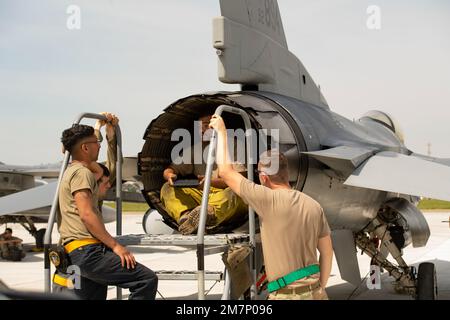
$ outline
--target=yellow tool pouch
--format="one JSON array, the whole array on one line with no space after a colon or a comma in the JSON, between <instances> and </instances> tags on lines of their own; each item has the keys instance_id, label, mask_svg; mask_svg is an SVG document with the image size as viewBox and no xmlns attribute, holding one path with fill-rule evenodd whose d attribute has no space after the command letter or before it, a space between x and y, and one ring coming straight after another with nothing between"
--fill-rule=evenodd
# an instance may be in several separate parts
<instances>
[{"instance_id":1,"label":"yellow tool pouch","mask_svg":"<svg viewBox=\"0 0 450 320\"><path fill-rule=\"evenodd\" d=\"M66 273L68 268L71 263L70 264L70 259L63 246L58 245L54 248L50 249L49 254L49 258L50 260L57 270L63 273Z\"/></svg>"}]
</instances>

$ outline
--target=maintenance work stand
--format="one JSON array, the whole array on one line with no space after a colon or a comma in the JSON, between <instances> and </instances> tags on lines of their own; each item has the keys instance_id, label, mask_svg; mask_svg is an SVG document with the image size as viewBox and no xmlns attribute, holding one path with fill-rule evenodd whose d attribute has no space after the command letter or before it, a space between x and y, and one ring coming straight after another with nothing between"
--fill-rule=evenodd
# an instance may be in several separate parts
<instances>
[{"instance_id":1,"label":"maintenance work stand","mask_svg":"<svg viewBox=\"0 0 450 320\"><path fill-rule=\"evenodd\" d=\"M227 252L231 246L240 245L245 245L250 247L250 268L252 283L250 290L250 297L253 301L258 298L256 287L256 268L255 215L254 210L249 207L249 230L247 235L238 233L205 235L206 220L209 194L212 174L217 148L217 134L215 130L211 139L206 169L199 225L197 235L183 235L179 234L161 235L144 234L134 235L122 235L122 139L120 127L116 126L117 151L116 204L116 238L119 243L126 246L143 246L148 247L167 246L196 248L197 254L197 270L187 271L183 270L155 271L159 280L197 280L198 286L198 300L205 300L205 281L225 281L222 296L223 301L230 299L232 282L227 269L223 272L216 271L210 272L205 271L205 256L214 254ZM44 276L45 292L51 292L51 265L48 253L52 246L51 234L56 220L56 213L59 206L58 195L63 175L69 163L70 153L66 151L59 175L57 186L50 213L44 240ZM220 116L224 112L230 112L241 116L244 121L246 132L250 132L251 126L249 117L244 110L226 105L221 105L216 109L215 114ZM246 134L247 166L248 179L253 181L253 168L250 160L253 143L251 134ZM74 124L79 124L84 119L91 119L106 120L104 115L91 113L82 113L76 119ZM117 287L117 300L122 299L122 289Z\"/></svg>"}]
</instances>

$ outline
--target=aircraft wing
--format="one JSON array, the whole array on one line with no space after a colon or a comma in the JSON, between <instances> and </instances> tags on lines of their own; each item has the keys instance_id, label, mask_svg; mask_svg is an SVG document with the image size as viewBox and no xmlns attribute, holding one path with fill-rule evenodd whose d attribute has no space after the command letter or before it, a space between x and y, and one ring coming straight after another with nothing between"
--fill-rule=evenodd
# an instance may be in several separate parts
<instances>
[{"instance_id":1,"label":"aircraft wing","mask_svg":"<svg viewBox=\"0 0 450 320\"><path fill-rule=\"evenodd\" d=\"M30 211L35 209L39 209L44 207L51 206L56 190L57 182L51 182L51 183L23 191L19 192L6 196L0 198L0 215L10 215L15 214L26 211Z\"/></svg>"},{"instance_id":2,"label":"aircraft wing","mask_svg":"<svg viewBox=\"0 0 450 320\"><path fill-rule=\"evenodd\" d=\"M56 168L52 169L51 168L47 169L43 168L40 169L38 168L34 169L20 169L12 170L12 172L16 172L18 173L31 175L37 177L56 178L58 178L60 172L60 168Z\"/></svg>"},{"instance_id":3,"label":"aircraft wing","mask_svg":"<svg viewBox=\"0 0 450 320\"><path fill-rule=\"evenodd\" d=\"M59 177L61 166L61 164L57 163L44 166L24 166L12 165L0 164L0 171L3 172L15 173L34 176L34 177L57 178ZM122 176L123 180L128 181L140 181L140 176L137 171L137 161L138 161L136 157L124 157L123 160L122 172ZM104 164L106 162L101 162Z\"/></svg>"},{"instance_id":4,"label":"aircraft wing","mask_svg":"<svg viewBox=\"0 0 450 320\"><path fill-rule=\"evenodd\" d=\"M426 155L415 153L410 154L415 157L421 158L426 160L442 164L448 166L450 166L450 158L439 158L433 157Z\"/></svg>"},{"instance_id":5,"label":"aircraft wing","mask_svg":"<svg viewBox=\"0 0 450 320\"><path fill-rule=\"evenodd\" d=\"M45 216L49 216L50 210L56 190L57 185L57 181L45 185L19 192L6 196L0 198L0 216L5 215L23 215L26 211L28 216L35 216L34 212L27 213L37 209L48 208ZM108 223L116 220L116 210L103 204L102 209L103 222Z\"/></svg>"},{"instance_id":6,"label":"aircraft wing","mask_svg":"<svg viewBox=\"0 0 450 320\"><path fill-rule=\"evenodd\" d=\"M440 163L429 161L421 157L411 156L388 151L386 152L381 152L371 157L358 167L348 178L344 184L350 186L373 189L416 196L421 196L443 200L450 201L450 167Z\"/></svg>"},{"instance_id":7,"label":"aircraft wing","mask_svg":"<svg viewBox=\"0 0 450 320\"><path fill-rule=\"evenodd\" d=\"M5 165L0 165L0 171L5 172L15 173L34 176L36 177L55 178L59 177L60 169L60 164L52 164L47 166L27 166Z\"/></svg>"},{"instance_id":8,"label":"aircraft wing","mask_svg":"<svg viewBox=\"0 0 450 320\"><path fill-rule=\"evenodd\" d=\"M54 181L47 184L8 195L0 198L0 215L11 215L26 212L51 206L56 191L57 181ZM55 164L47 167L43 166L30 167L28 166L22 166L0 165L0 171L8 172L12 172L37 176L58 177L60 171L59 164ZM131 181L135 182L141 180L137 170L137 157L125 157L123 164L122 177L124 181ZM140 192L122 192L122 200L133 202L146 202ZM109 207L103 206L102 210L105 219L105 211L107 217L104 222L113 221L109 216L113 216ZM115 195L111 189L106 200L115 201Z\"/></svg>"}]
</instances>

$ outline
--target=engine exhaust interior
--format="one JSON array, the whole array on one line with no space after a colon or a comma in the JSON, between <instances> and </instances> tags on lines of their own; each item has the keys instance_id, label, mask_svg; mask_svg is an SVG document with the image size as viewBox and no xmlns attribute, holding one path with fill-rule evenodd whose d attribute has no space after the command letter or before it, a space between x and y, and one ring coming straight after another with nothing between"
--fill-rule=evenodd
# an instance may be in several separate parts
<instances>
[{"instance_id":1,"label":"engine exhaust interior","mask_svg":"<svg viewBox=\"0 0 450 320\"><path fill-rule=\"evenodd\" d=\"M160 200L160 190L164 183L163 172L172 162L171 155L172 150L180 141L172 141L172 133L177 129L186 129L194 138L194 122L199 120L200 115L213 114L217 107L224 104L245 109L249 115L253 129L259 133L258 129L267 128L265 123L269 118L273 124L273 119L280 115L273 110L272 115L266 110L258 110L253 106L243 105L225 95L217 94L213 95L201 95L184 98L167 107L162 114L150 123L144 135L145 143L138 161L139 173L142 177L144 188L143 193L149 205L161 214L165 223L175 229L179 225L166 212ZM285 122L281 119L282 124L287 128L280 128L278 148L287 155L290 166L290 181L293 186L297 185L299 178L299 170L298 166L300 155L292 133ZM244 124L242 119L239 115L224 113L223 118L228 129L244 129ZM235 225L220 226L210 232L216 233L231 231L246 222L240 221ZM258 141L254 143L259 146L260 140L271 141L263 135L256 135ZM259 183L255 164L253 165L255 182ZM257 156L260 152L262 147L258 147Z\"/></svg>"}]
</instances>

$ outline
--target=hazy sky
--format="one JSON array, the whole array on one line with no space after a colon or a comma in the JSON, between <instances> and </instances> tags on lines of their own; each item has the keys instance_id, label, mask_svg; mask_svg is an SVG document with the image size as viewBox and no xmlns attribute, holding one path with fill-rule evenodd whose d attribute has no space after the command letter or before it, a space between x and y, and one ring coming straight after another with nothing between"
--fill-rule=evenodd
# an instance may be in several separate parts
<instances>
[{"instance_id":1,"label":"hazy sky","mask_svg":"<svg viewBox=\"0 0 450 320\"><path fill-rule=\"evenodd\" d=\"M119 114L124 138L124 155L137 155L144 143L142 137L147 126L166 107L177 99L191 94L219 90L237 90L238 86L222 84L217 80L215 51L212 46L212 17L220 15L218 0L129 0L125 1L103 0L0 0L0 161L14 164L37 164L61 161L59 138L62 130L69 126L79 113L109 111ZM299 57L323 92L332 110L350 119L358 118L370 109L384 110L394 116L404 129L407 147L417 152L426 153L428 141L432 143L432 155L450 158L450 1L328 0L278 0L290 50ZM79 5L81 12L81 30L69 30L66 26L68 5ZM365 24L369 16L366 11L370 4L381 8L381 30L369 30Z\"/></svg>"}]
</instances>

